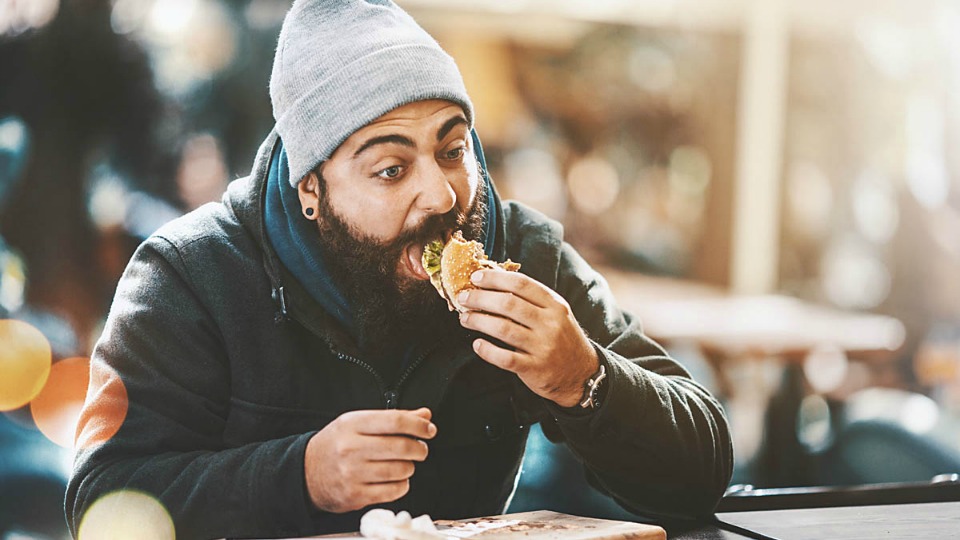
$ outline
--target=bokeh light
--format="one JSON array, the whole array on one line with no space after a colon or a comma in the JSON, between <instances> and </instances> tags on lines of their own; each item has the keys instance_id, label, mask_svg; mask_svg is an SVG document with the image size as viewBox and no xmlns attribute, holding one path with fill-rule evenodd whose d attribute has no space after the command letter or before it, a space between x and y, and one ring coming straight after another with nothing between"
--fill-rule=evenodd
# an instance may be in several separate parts
<instances>
[{"instance_id":1,"label":"bokeh light","mask_svg":"<svg viewBox=\"0 0 960 540\"><path fill-rule=\"evenodd\" d=\"M881 421L892 422L916 434L929 433L936 428L940 422L940 410L935 401L924 395L900 389L874 387L859 391L848 399L845 406L845 416L848 422L869 421Z\"/></svg>"},{"instance_id":2,"label":"bokeh light","mask_svg":"<svg viewBox=\"0 0 960 540\"><path fill-rule=\"evenodd\" d=\"M849 365L848 359L843 350L834 346L824 345L813 349L805 358L803 364L804 375L815 392L822 393L827 393L835 390L841 386L845 379Z\"/></svg>"},{"instance_id":3,"label":"bokeh light","mask_svg":"<svg viewBox=\"0 0 960 540\"><path fill-rule=\"evenodd\" d=\"M0 306L9 312L13 312L21 308L23 304L26 282L26 271L25 266L21 258L10 251L6 250L0 239Z\"/></svg>"},{"instance_id":4,"label":"bokeh light","mask_svg":"<svg viewBox=\"0 0 960 540\"><path fill-rule=\"evenodd\" d=\"M77 424L84 401L89 381L89 359L81 357L66 358L54 364L51 369L47 383L38 396L31 401L30 408L34 422L39 430L51 441L62 447L69 448L73 447Z\"/></svg>"},{"instance_id":5,"label":"bokeh light","mask_svg":"<svg viewBox=\"0 0 960 540\"><path fill-rule=\"evenodd\" d=\"M547 151L534 148L523 148L509 154L505 157L503 180L509 187L511 197L528 202L546 214L556 219L563 219L567 205L566 195L563 185L562 173L555 157Z\"/></svg>"},{"instance_id":6,"label":"bokeh light","mask_svg":"<svg viewBox=\"0 0 960 540\"><path fill-rule=\"evenodd\" d=\"M702 148L695 146L679 146L671 152L669 160L669 181L671 190L678 191L687 196L701 197L711 182L712 171L712 164L709 156Z\"/></svg>"},{"instance_id":7,"label":"bokeh light","mask_svg":"<svg viewBox=\"0 0 960 540\"><path fill-rule=\"evenodd\" d=\"M280 26L284 18L289 7L283 3L276 2L272 0L251 0L244 11L244 16L249 26L254 29L261 30L271 30Z\"/></svg>"},{"instance_id":8,"label":"bokeh light","mask_svg":"<svg viewBox=\"0 0 960 540\"><path fill-rule=\"evenodd\" d=\"M791 218L790 223L794 231L805 240L815 240L826 237L832 229L831 225L834 206L834 193L830 180L819 166L809 161L797 161L790 166L787 182L787 206Z\"/></svg>"},{"instance_id":9,"label":"bokeh light","mask_svg":"<svg viewBox=\"0 0 960 540\"><path fill-rule=\"evenodd\" d=\"M0 3L0 34L16 34L44 26L53 20L59 10L60 0L6 0Z\"/></svg>"},{"instance_id":10,"label":"bokeh light","mask_svg":"<svg viewBox=\"0 0 960 540\"><path fill-rule=\"evenodd\" d=\"M122 34L127 34L141 28L148 15L152 7L150 3L140 0L114 0L113 7L111 14L111 26L115 33Z\"/></svg>"},{"instance_id":11,"label":"bokeh light","mask_svg":"<svg viewBox=\"0 0 960 540\"><path fill-rule=\"evenodd\" d=\"M175 530L173 520L163 504L151 495L139 491L129 490L120 490L105 495L92 504L82 518L77 534L78 540L125 540L133 538L144 540L171 540L175 538Z\"/></svg>"},{"instance_id":12,"label":"bokeh light","mask_svg":"<svg viewBox=\"0 0 960 540\"><path fill-rule=\"evenodd\" d=\"M218 201L230 179L221 145L217 138L209 134L197 134L192 136L184 143L183 156L177 174L176 180L180 197L188 209L195 209L208 202Z\"/></svg>"},{"instance_id":13,"label":"bokeh light","mask_svg":"<svg viewBox=\"0 0 960 540\"><path fill-rule=\"evenodd\" d=\"M837 306L852 309L871 309L881 304L889 295L891 289L892 277L889 270L882 260L861 240L850 237L837 239L828 247L821 261L821 268L824 290L828 299Z\"/></svg>"},{"instance_id":14,"label":"bokeh light","mask_svg":"<svg viewBox=\"0 0 960 540\"><path fill-rule=\"evenodd\" d=\"M669 195L667 203L667 210L670 221L679 225L688 227L693 234L699 229L704 207L708 187L711 181L712 169L710 158L702 148L695 146L679 146L671 152L669 162Z\"/></svg>"},{"instance_id":15,"label":"bokeh light","mask_svg":"<svg viewBox=\"0 0 960 540\"><path fill-rule=\"evenodd\" d=\"M17 320L0 320L0 411L7 411L19 408L32 400L42 389L48 378L50 372L52 356L50 344L41 332L29 324Z\"/></svg>"},{"instance_id":16,"label":"bokeh light","mask_svg":"<svg viewBox=\"0 0 960 540\"><path fill-rule=\"evenodd\" d=\"M163 2L155 2L149 16L149 29L156 34L172 41L180 38L189 25L197 10L198 4L197 0L167 0Z\"/></svg>"},{"instance_id":17,"label":"bokeh light","mask_svg":"<svg viewBox=\"0 0 960 540\"><path fill-rule=\"evenodd\" d=\"M666 93L674 87L677 81L677 67L671 55L661 48L650 46L640 46L635 48L630 52L628 60L628 74L631 82L651 93Z\"/></svg>"},{"instance_id":18,"label":"bokeh light","mask_svg":"<svg viewBox=\"0 0 960 540\"><path fill-rule=\"evenodd\" d=\"M855 29L855 36L859 40L871 63L884 75L895 80L903 80L910 74L914 61L910 38L907 28L900 24L882 16L863 17Z\"/></svg>"},{"instance_id":19,"label":"bokeh light","mask_svg":"<svg viewBox=\"0 0 960 540\"><path fill-rule=\"evenodd\" d=\"M611 162L596 156L590 156L577 161L570 168L568 175L568 183L572 201L582 212L592 215L597 215L609 209L617 199L620 189L620 181L617 173Z\"/></svg>"},{"instance_id":20,"label":"bokeh light","mask_svg":"<svg viewBox=\"0 0 960 540\"><path fill-rule=\"evenodd\" d=\"M122 226L128 211L127 207L129 198L124 185L122 179L114 175L102 175L95 181L91 187L88 205L88 211L93 222L99 229L104 230Z\"/></svg>"},{"instance_id":21,"label":"bokeh light","mask_svg":"<svg viewBox=\"0 0 960 540\"><path fill-rule=\"evenodd\" d=\"M829 405L824 397L818 394L813 394L803 398L798 412L797 423L797 437L807 448L813 451L818 451L827 447L831 439L833 430L830 413Z\"/></svg>"},{"instance_id":22,"label":"bokeh light","mask_svg":"<svg viewBox=\"0 0 960 540\"><path fill-rule=\"evenodd\" d=\"M945 204L950 192L950 178L946 167L945 148L945 112L941 103L933 97L922 94L912 95L908 103L906 120L907 150L906 177L909 190L920 204L929 209L937 209Z\"/></svg>"},{"instance_id":23,"label":"bokeh light","mask_svg":"<svg viewBox=\"0 0 960 540\"><path fill-rule=\"evenodd\" d=\"M119 375L111 368L100 362L93 362L91 366L89 392L77 423L77 431L76 448L81 449L91 448L107 441L115 435L125 420L129 404L127 391Z\"/></svg>"},{"instance_id":24,"label":"bokeh light","mask_svg":"<svg viewBox=\"0 0 960 540\"><path fill-rule=\"evenodd\" d=\"M914 433L921 434L926 433L933 429L936 425L939 419L940 412L937 403L927 396L920 394L912 394L906 401L903 407L902 418L904 427Z\"/></svg>"},{"instance_id":25,"label":"bokeh light","mask_svg":"<svg viewBox=\"0 0 960 540\"><path fill-rule=\"evenodd\" d=\"M865 237L878 244L884 244L890 241L896 232L899 224L899 214L896 190L889 178L872 170L866 170L858 177L851 189L852 201L855 221L859 229Z\"/></svg>"}]
</instances>

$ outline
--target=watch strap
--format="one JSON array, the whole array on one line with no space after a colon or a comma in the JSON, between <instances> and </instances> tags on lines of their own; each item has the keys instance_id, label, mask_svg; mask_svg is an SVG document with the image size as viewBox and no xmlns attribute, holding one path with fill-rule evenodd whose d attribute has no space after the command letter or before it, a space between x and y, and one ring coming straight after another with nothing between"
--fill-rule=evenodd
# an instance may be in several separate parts
<instances>
[{"instance_id":1,"label":"watch strap","mask_svg":"<svg viewBox=\"0 0 960 540\"><path fill-rule=\"evenodd\" d=\"M598 371L584 383L584 393L579 407L586 409L594 409L600 406L599 393L601 385L606 378L606 373L605 366L601 361Z\"/></svg>"}]
</instances>

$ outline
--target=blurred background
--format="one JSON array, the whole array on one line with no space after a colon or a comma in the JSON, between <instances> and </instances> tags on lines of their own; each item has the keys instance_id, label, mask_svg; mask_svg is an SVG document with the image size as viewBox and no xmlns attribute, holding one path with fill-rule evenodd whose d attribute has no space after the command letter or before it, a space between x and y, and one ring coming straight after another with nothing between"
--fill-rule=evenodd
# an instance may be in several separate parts
<instances>
[{"instance_id":1,"label":"blurred background","mask_svg":"<svg viewBox=\"0 0 960 540\"><path fill-rule=\"evenodd\" d=\"M458 62L473 100L490 170L503 196L523 201L565 224L567 239L605 274L623 306L641 317L646 329L724 402L734 430L737 464L734 483L766 487L926 482L960 472L960 154L951 150L960 144L960 1L956 0L443 0L399 0ZM138 243L167 221L220 196L229 180L248 174L256 148L273 126L267 86L276 38L290 0L0 0L0 412L0 538L63 538L62 495L69 467L76 415L86 389L88 360L124 265ZM513 511L539 508L612 517L629 515L587 488L573 456L534 429Z\"/></svg>"}]
</instances>

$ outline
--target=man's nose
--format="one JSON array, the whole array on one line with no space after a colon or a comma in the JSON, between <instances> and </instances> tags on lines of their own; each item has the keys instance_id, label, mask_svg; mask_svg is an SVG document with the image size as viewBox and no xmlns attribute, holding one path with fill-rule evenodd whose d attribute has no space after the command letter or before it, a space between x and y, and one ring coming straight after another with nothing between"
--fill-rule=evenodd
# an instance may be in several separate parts
<instances>
[{"instance_id":1,"label":"man's nose","mask_svg":"<svg viewBox=\"0 0 960 540\"><path fill-rule=\"evenodd\" d=\"M425 213L434 214L447 214L456 204L457 195L449 179L437 162L431 162L422 169L421 182L421 188L418 198L419 206Z\"/></svg>"}]
</instances>

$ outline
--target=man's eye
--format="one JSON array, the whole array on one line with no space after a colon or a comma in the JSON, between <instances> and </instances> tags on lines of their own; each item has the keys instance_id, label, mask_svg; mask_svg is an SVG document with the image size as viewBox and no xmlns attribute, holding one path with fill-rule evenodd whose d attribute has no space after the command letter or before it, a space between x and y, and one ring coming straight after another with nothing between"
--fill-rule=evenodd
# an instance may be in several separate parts
<instances>
[{"instance_id":1,"label":"man's eye","mask_svg":"<svg viewBox=\"0 0 960 540\"><path fill-rule=\"evenodd\" d=\"M401 173L403 169L399 166L392 166L381 171L377 173L377 176L387 179L396 179Z\"/></svg>"},{"instance_id":2,"label":"man's eye","mask_svg":"<svg viewBox=\"0 0 960 540\"><path fill-rule=\"evenodd\" d=\"M459 147L452 149L445 153L445 158L451 160L455 160L460 158L463 156L465 149L464 147Z\"/></svg>"}]
</instances>

